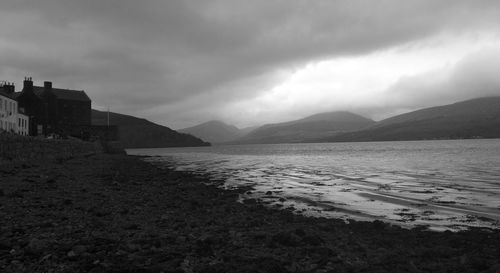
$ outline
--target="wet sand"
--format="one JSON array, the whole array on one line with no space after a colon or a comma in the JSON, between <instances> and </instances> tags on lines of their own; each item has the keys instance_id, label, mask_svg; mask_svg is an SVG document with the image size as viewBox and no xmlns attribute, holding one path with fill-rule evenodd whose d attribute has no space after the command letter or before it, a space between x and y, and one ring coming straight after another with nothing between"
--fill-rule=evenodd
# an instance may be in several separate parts
<instances>
[{"instance_id":1,"label":"wet sand","mask_svg":"<svg viewBox=\"0 0 500 273\"><path fill-rule=\"evenodd\" d=\"M434 232L421 228L407 229L380 222L361 222L309 217L297 214L290 210L272 210L256 199L246 199L242 202L237 202L249 189L224 190L217 187L207 177L155 167L137 157L97 154L56 163L38 162L17 164L5 163L0 166L0 272L500 272L500 231L483 228L475 228L459 232Z\"/></svg>"},{"instance_id":2,"label":"wet sand","mask_svg":"<svg viewBox=\"0 0 500 273\"><path fill-rule=\"evenodd\" d=\"M358 153L342 155L342 149L322 144L289 146L285 145L248 147L238 146L226 146L197 149L154 149L130 150L130 154L150 156L147 161L157 165L173 167L177 170L190 172L224 182L222 186L226 188L252 187L251 191L243 195L242 199L258 199L272 208L294 209L306 215L324 217L370 221L379 220L406 227L427 226L431 229L439 231L449 230L454 231L462 230L472 227L500 228L500 193L498 159L489 151L498 149L496 145L486 148L476 143L467 144L478 149L472 155L468 153L457 156L453 154L457 150L450 148L429 159L429 153L436 153L440 148L434 144L433 149L421 150L422 143L413 147L415 157L408 163L396 163L408 161L407 157L401 156L395 161L392 149L371 146ZM481 162L485 162L483 167L475 166ZM343 158L344 162L339 164L339 158ZM400 149L402 154L406 153L405 149ZM359 157L367 157L360 162ZM390 151L384 154L384 150Z\"/></svg>"}]
</instances>

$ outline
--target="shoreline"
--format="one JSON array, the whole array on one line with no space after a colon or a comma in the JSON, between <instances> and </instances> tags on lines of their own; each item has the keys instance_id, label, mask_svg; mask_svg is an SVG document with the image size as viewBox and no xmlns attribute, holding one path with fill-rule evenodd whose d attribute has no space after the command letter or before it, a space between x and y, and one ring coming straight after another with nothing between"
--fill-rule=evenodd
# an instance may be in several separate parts
<instances>
[{"instance_id":1,"label":"shoreline","mask_svg":"<svg viewBox=\"0 0 500 273\"><path fill-rule=\"evenodd\" d=\"M225 190L210 184L208 177L156 167L136 156L97 154L84 157L78 157L60 162L35 162L0 165L0 272L151 272L432 272L500 272L500 230L478 228L457 232L433 232L420 228L408 229L377 221L365 222L309 217L286 210L270 209L257 202L236 202L240 194L248 189Z\"/></svg>"},{"instance_id":2,"label":"shoreline","mask_svg":"<svg viewBox=\"0 0 500 273\"><path fill-rule=\"evenodd\" d=\"M457 231L467 229L471 227L500 229L500 212L497 207L498 187L489 192L483 189L485 182L473 188L475 183L467 185L467 177L456 177L443 175L443 178L437 179L434 172L429 180L420 175L414 175L412 171L402 171L395 168L388 170L371 170L354 176L340 172L326 170L317 166L292 169L293 174L287 175L286 163L266 164L259 165L256 160L245 160L243 156L235 158L242 170L235 169L229 161L234 160L224 154L224 150L213 151L214 157L176 155L177 151L171 155L167 152L160 152L161 156L155 153L139 152L132 150L131 154L144 156L144 160L160 167L165 166L197 175L207 176L221 183L223 188L252 187L249 191L241 195L241 199L254 199L272 208L281 209L291 209L305 215L311 216L369 221L379 220L409 228L423 226L436 231ZM403 178L390 178L397 174ZM239 160L246 161L244 167ZM316 170L321 175L315 175ZM462 183L456 183L456 178Z\"/></svg>"}]
</instances>

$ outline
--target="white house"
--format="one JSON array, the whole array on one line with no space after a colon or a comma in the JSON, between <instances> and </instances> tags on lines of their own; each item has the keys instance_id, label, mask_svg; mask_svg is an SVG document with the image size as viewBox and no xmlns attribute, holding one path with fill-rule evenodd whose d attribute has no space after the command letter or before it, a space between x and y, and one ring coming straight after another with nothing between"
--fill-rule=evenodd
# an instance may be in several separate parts
<instances>
[{"instance_id":1,"label":"white house","mask_svg":"<svg viewBox=\"0 0 500 273\"><path fill-rule=\"evenodd\" d=\"M18 104L16 100L12 98L12 96L14 89L14 85L7 83L3 83L5 84L0 85L0 130L6 131L23 135L28 135L29 121L29 117L18 111Z\"/></svg>"},{"instance_id":2,"label":"white house","mask_svg":"<svg viewBox=\"0 0 500 273\"><path fill-rule=\"evenodd\" d=\"M20 135L27 136L29 135L29 117L19 112L18 113L17 115L18 117L17 121L18 120L16 133Z\"/></svg>"}]
</instances>

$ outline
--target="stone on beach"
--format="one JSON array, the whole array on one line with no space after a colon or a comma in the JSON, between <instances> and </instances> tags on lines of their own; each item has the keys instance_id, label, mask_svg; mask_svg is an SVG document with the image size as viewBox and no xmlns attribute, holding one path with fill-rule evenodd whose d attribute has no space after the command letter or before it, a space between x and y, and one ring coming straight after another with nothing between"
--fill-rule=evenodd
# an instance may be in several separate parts
<instances>
[{"instance_id":1,"label":"stone on beach","mask_svg":"<svg viewBox=\"0 0 500 273\"><path fill-rule=\"evenodd\" d=\"M309 218L287 210L273 210L265 207L256 198L237 200L250 189L224 190L210 183L209 178L155 167L137 158L120 155L95 154L91 156L69 159L60 164L53 162L31 164L19 173L0 173L0 186L5 195L0 198L0 272L57 272L62 269L66 272L355 272L363 271L392 272L493 272L500 267L498 259L500 255L500 234L497 230L477 229L455 233L439 233L420 229L408 230L378 221L372 223L320 218ZM45 175L54 179L48 184ZM44 175L34 179L33 174Z\"/></svg>"}]
</instances>

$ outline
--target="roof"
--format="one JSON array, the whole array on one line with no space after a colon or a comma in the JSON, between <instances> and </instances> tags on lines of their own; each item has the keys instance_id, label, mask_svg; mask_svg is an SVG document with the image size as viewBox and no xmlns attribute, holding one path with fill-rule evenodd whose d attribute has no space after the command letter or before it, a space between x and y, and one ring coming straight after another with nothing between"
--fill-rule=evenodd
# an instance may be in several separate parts
<instances>
[{"instance_id":1,"label":"roof","mask_svg":"<svg viewBox=\"0 0 500 273\"><path fill-rule=\"evenodd\" d=\"M65 100L82 101L91 101L90 99L84 91L71 90L67 89L52 88L52 93L59 99ZM40 97L44 90L44 87L34 86L34 93L38 96Z\"/></svg>"},{"instance_id":2,"label":"roof","mask_svg":"<svg viewBox=\"0 0 500 273\"><path fill-rule=\"evenodd\" d=\"M11 97L16 100L17 100L17 99L21 93L22 92L15 92L11 94Z\"/></svg>"},{"instance_id":3,"label":"roof","mask_svg":"<svg viewBox=\"0 0 500 273\"><path fill-rule=\"evenodd\" d=\"M2 87L0 87L0 95L4 97L6 97L10 99L14 99L13 100L15 99L14 96L15 98L14 94L8 94L5 92L4 92Z\"/></svg>"},{"instance_id":4,"label":"roof","mask_svg":"<svg viewBox=\"0 0 500 273\"><path fill-rule=\"evenodd\" d=\"M84 91L73 90L67 89L52 88L52 92L56 97L58 99L64 100L83 101L87 101L85 102L91 101L91 100ZM17 98L23 93L21 92L16 92L9 94L8 94L4 92L2 87L0 87L0 95L17 100ZM35 86L33 88L34 93L36 96L41 98L45 87Z\"/></svg>"}]
</instances>

